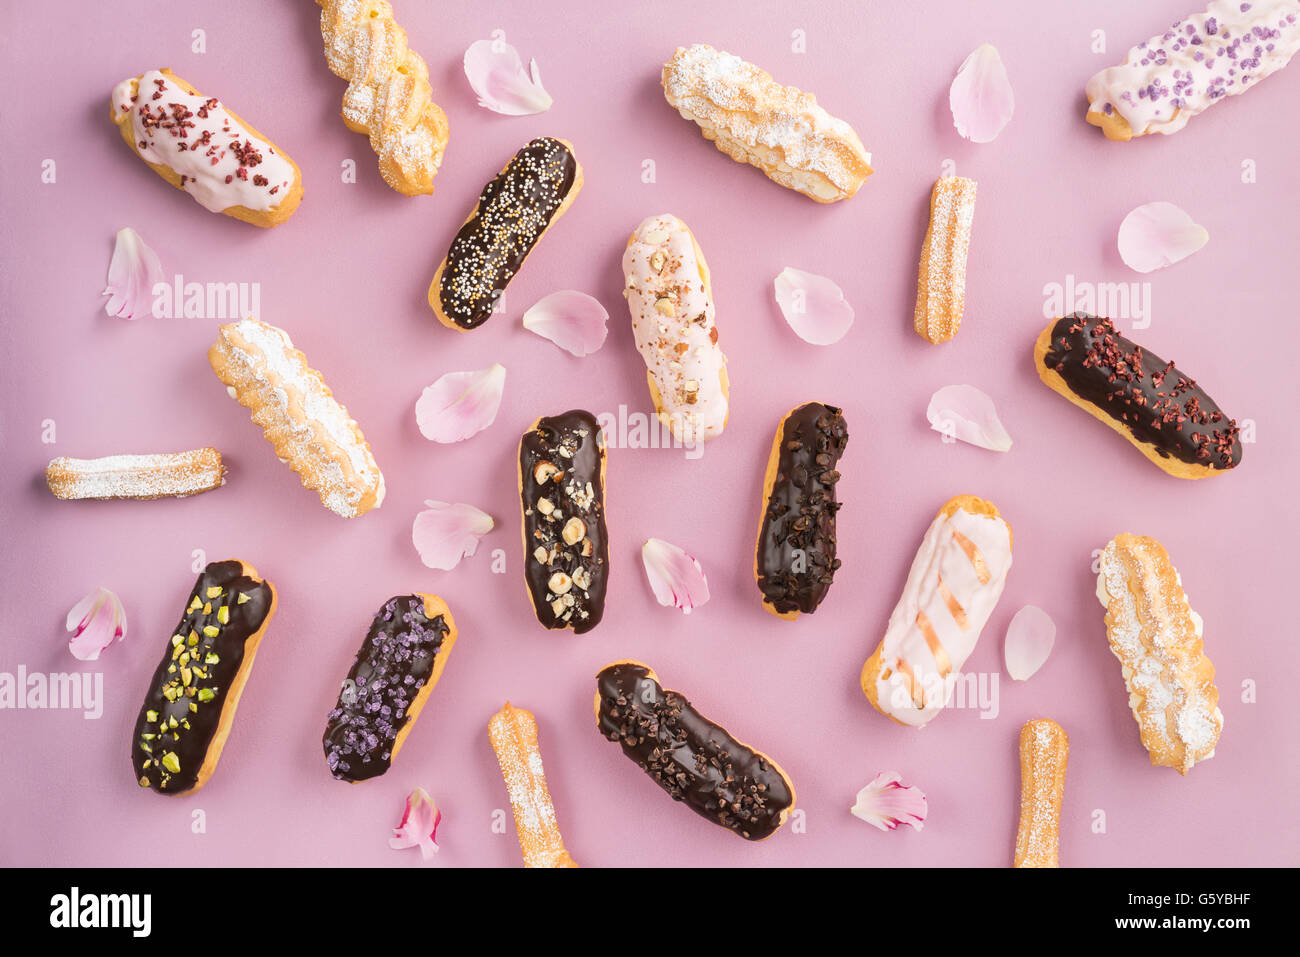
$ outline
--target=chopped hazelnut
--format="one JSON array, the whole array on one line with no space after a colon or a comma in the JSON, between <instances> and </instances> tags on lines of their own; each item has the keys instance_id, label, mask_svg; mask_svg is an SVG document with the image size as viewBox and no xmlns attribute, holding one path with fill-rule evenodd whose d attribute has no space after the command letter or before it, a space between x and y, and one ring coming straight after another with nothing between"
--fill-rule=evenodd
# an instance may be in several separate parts
<instances>
[{"instance_id":1,"label":"chopped hazelnut","mask_svg":"<svg viewBox=\"0 0 1300 957\"><path fill-rule=\"evenodd\" d=\"M548 563L548 550L543 546L538 546L533 554L536 560L540 563L544 565Z\"/></svg>"},{"instance_id":2,"label":"chopped hazelnut","mask_svg":"<svg viewBox=\"0 0 1300 957\"><path fill-rule=\"evenodd\" d=\"M554 510L555 506L548 498L542 497L537 504L537 510L544 515L550 515Z\"/></svg>"},{"instance_id":3,"label":"chopped hazelnut","mask_svg":"<svg viewBox=\"0 0 1300 957\"><path fill-rule=\"evenodd\" d=\"M544 460L537 464L534 470L534 477L537 483L543 485L547 482L552 480L562 471L559 467L548 461Z\"/></svg>"},{"instance_id":4,"label":"chopped hazelnut","mask_svg":"<svg viewBox=\"0 0 1300 957\"><path fill-rule=\"evenodd\" d=\"M557 572L548 579L548 587L553 594L559 595L563 595L569 591L572 586L572 580L568 575L563 572Z\"/></svg>"},{"instance_id":5,"label":"chopped hazelnut","mask_svg":"<svg viewBox=\"0 0 1300 957\"><path fill-rule=\"evenodd\" d=\"M568 545L574 545L581 541L584 537L586 532L586 526L584 520L575 516L569 519L563 528L562 533L562 539Z\"/></svg>"}]
</instances>

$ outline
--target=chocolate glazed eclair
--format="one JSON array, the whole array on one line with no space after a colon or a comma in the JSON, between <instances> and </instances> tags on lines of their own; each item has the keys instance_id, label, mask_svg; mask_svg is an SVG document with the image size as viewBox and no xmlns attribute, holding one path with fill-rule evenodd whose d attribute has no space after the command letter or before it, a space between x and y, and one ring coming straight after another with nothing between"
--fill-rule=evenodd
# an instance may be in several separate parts
<instances>
[{"instance_id":1,"label":"chocolate glazed eclair","mask_svg":"<svg viewBox=\"0 0 1300 957\"><path fill-rule=\"evenodd\" d=\"M343 684L336 706L330 712L322 741L327 765L335 778L354 783L384 774L399 752L434 686L438 683L457 638L456 624L444 600L435 595L418 593L389 599L376 615Z\"/></svg>"},{"instance_id":2,"label":"chocolate glazed eclair","mask_svg":"<svg viewBox=\"0 0 1300 957\"><path fill-rule=\"evenodd\" d=\"M708 820L748 840L763 840L778 831L795 805L795 788L783 770L768 756L738 741L724 729L701 715L680 692L663 689L654 671L638 661L621 661L610 664L598 673L595 707L599 730L608 740L619 742L624 752L668 794Z\"/></svg>"},{"instance_id":3,"label":"chocolate glazed eclair","mask_svg":"<svg viewBox=\"0 0 1300 957\"><path fill-rule=\"evenodd\" d=\"M552 224L563 215L583 186L583 171L567 141L539 136L520 149L482 191L477 204L456 235L429 288L428 301L441 324L464 332L479 327L491 316L507 286Z\"/></svg>"},{"instance_id":4,"label":"chocolate glazed eclair","mask_svg":"<svg viewBox=\"0 0 1300 957\"><path fill-rule=\"evenodd\" d=\"M1076 313L1055 320L1038 335L1033 358L1042 382L1125 437L1162 470L1177 477L1193 479L1216 475L1239 465L1243 452L1237 423L1225 415L1211 397L1177 367L1119 334L1111 319Z\"/></svg>"},{"instance_id":5,"label":"chocolate glazed eclair","mask_svg":"<svg viewBox=\"0 0 1300 957\"><path fill-rule=\"evenodd\" d=\"M237 560L209 563L197 579L181 619L152 678L133 733L132 762L139 785L170 796L196 791L204 786L218 763L260 642L277 606L274 586L259 577L252 566Z\"/></svg>"},{"instance_id":6,"label":"chocolate glazed eclair","mask_svg":"<svg viewBox=\"0 0 1300 957\"><path fill-rule=\"evenodd\" d=\"M826 595L841 561L836 558L836 514L840 507L834 491L841 475L836 468L848 441L847 425L839 408L812 401L792 410L777 428L766 469L755 558L754 573L765 609L780 618L793 621L801 613L813 613Z\"/></svg>"},{"instance_id":7,"label":"chocolate glazed eclair","mask_svg":"<svg viewBox=\"0 0 1300 957\"><path fill-rule=\"evenodd\" d=\"M605 519L605 479L606 449L604 435L592 413L574 409L559 416L538 418L519 440L518 475L521 502L525 581L538 620L549 629L570 628L582 635L598 625L603 615L609 566L608 537Z\"/></svg>"}]
</instances>

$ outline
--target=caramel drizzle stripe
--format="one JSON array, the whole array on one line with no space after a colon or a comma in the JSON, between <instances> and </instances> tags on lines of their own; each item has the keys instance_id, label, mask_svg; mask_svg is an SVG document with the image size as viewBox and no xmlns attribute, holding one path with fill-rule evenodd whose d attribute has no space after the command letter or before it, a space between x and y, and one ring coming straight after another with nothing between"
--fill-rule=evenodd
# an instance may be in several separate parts
<instances>
[{"instance_id":1,"label":"caramel drizzle stripe","mask_svg":"<svg viewBox=\"0 0 1300 957\"><path fill-rule=\"evenodd\" d=\"M937 665L940 676L946 678L952 669L952 663L943 645L939 639L929 619L923 611L917 611L916 624L922 633Z\"/></svg>"},{"instance_id":2,"label":"caramel drizzle stripe","mask_svg":"<svg viewBox=\"0 0 1300 957\"><path fill-rule=\"evenodd\" d=\"M963 607L940 577L938 584L939 592L955 622L963 631L969 629L969 621Z\"/></svg>"},{"instance_id":3,"label":"caramel drizzle stripe","mask_svg":"<svg viewBox=\"0 0 1300 957\"><path fill-rule=\"evenodd\" d=\"M920 685L910 665L900 660L897 671L902 674L906 680L911 698L918 709L924 709L925 705L924 689Z\"/></svg>"},{"instance_id":4,"label":"caramel drizzle stripe","mask_svg":"<svg viewBox=\"0 0 1300 957\"><path fill-rule=\"evenodd\" d=\"M970 561L981 584L988 584L991 580L991 575L984 557L976 545L960 531L953 530L953 539L962 549Z\"/></svg>"}]
</instances>

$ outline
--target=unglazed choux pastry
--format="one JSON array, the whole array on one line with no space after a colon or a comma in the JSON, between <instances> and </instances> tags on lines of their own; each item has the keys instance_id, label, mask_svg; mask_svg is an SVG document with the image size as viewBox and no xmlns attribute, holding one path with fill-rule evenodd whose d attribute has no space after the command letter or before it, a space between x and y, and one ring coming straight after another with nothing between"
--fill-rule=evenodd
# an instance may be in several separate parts
<instances>
[{"instance_id":1,"label":"unglazed choux pastry","mask_svg":"<svg viewBox=\"0 0 1300 957\"><path fill-rule=\"evenodd\" d=\"M1087 122L1101 128L1108 140L1121 141L1152 133L1172 134L1217 102L1254 88L1261 80L1286 66L1300 47L1300 0L1212 0L1204 11L1179 20L1165 32L1131 48L1122 64L1099 71L1086 84Z\"/></svg>"},{"instance_id":2,"label":"unglazed choux pastry","mask_svg":"<svg viewBox=\"0 0 1300 957\"><path fill-rule=\"evenodd\" d=\"M115 499L151 500L166 497L186 497L219 488L225 483L225 471L220 452L214 448L207 447L183 452L135 455L130 453L86 460L64 457L54 458L46 467L46 480L51 492L58 498L67 500L88 499L102 500Z\"/></svg>"},{"instance_id":3,"label":"unglazed choux pastry","mask_svg":"<svg viewBox=\"0 0 1300 957\"><path fill-rule=\"evenodd\" d=\"M702 250L684 222L669 213L645 219L630 236L623 258L624 295L627 299L637 348L646 364L648 385L658 416L684 444L691 446L722 434L729 415L729 384L725 356L719 346L710 275Z\"/></svg>"},{"instance_id":4,"label":"unglazed choux pastry","mask_svg":"<svg viewBox=\"0 0 1300 957\"><path fill-rule=\"evenodd\" d=\"M150 71L119 83L111 95L111 117L126 144L166 181L190 194L202 207L260 227L273 227L287 220L298 207L303 196L302 177L297 165L282 150L213 97L202 96L193 86L167 69Z\"/></svg>"},{"instance_id":5,"label":"unglazed choux pastry","mask_svg":"<svg viewBox=\"0 0 1300 957\"><path fill-rule=\"evenodd\" d=\"M437 595L418 593L389 598L376 614L347 675L334 708L329 712L322 742L326 763L333 777L352 784L385 774L398 754L444 670L459 633L446 602Z\"/></svg>"},{"instance_id":6,"label":"unglazed choux pastry","mask_svg":"<svg viewBox=\"0 0 1300 957\"><path fill-rule=\"evenodd\" d=\"M371 147L378 156L381 175L390 187L407 196L430 194L450 134L445 112L431 99L432 93L425 61L408 47L406 31L396 23L391 6L386 0L316 0L321 9L321 31L330 70L349 83L342 102L342 117L350 130L368 135Z\"/></svg>"},{"instance_id":7,"label":"unglazed choux pastry","mask_svg":"<svg viewBox=\"0 0 1300 957\"><path fill-rule=\"evenodd\" d=\"M271 582L261 579L252 565L236 560L209 563L197 579L180 622L168 639L162 659L153 675L134 728L131 755L137 784L163 794L174 795L198 791L208 781L220 758L262 638L276 610L277 596Z\"/></svg>"},{"instance_id":8,"label":"unglazed choux pastry","mask_svg":"<svg viewBox=\"0 0 1300 957\"><path fill-rule=\"evenodd\" d=\"M944 176L937 180L932 191L929 223L920 258L914 319L916 333L934 345L944 342L957 335L964 313L967 263L972 232L977 186L975 181L964 177Z\"/></svg>"},{"instance_id":9,"label":"unglazed choux pastry","mask_svg":"<svg viewBox=\"0 0 1300 957\"><path fill-rule=\"evenodd\" d=\"M1052 321L1037 337L1034 352L1035 367L1041 380L1053 390L1124 437L1158 467L1174 477L1193 479L1218 475L1239 465L1243 450L1238 426L1193 379L1159 356L1119 334L1112 320L1077 313Z\"/></svg>"},{"instance_id":10,"label":"unglazed choux pastry","mask_svg":"<svg viewBox=\"0 0 1300 957\"><path fill-rule=\"evenodd\" d=\"M428 289L428 301L440 323L456 331L469 331L482 325L500 306L507 287L553 224L566 212L583 186L584 174L569 142L551 137L537 137L516 152L495 177L485 185L476 204L452 242Z\"/></svg>"},{"instance_id":11,"label":"unglazed choux pastry","mask_svg":"<svg viewBox=\"0 0 1300 957\"><path fill-rule=\"evenodd\" d=\"M1012 530L991 502L966 494L949 499L930 525L913 562L901 596L890 617L884 637L861 671L862 692L877 710L901 724L922 728L946 707L963 667L1000 597L1012 560Z\"/></svg>"},{"instance_id":12,"label":"unglazed choux pastry","mask_svg":"<svg viewBox=\"0 0 1300 957\"><path fill-rule=\"evenodd\" d=\"M871 157L850 124L827 113L812 94L776 82L770 74L738 57L702 43L678 49L662 69L662 84L667 102L700 128L704 136L734 160L760 168L771 180L823 204L852 197L872 172Z\"/></svg>"},{"instance_id":13,"label":"unglazed choux pastry","mask_svg":"<svg viewBox=\"0 0 1300 957\"><path fill-rule=\"evenodd\" d=\"M1068 737L1060 725L1048 718L1028 721L1022 728L1019 739L1021 783L1020 817L1013 862L1015 868L1058 868L1059 821L1064 792L1069 749Z\"/></svg>"},{"instance_id":14,"label":"unglazed choux pastry","mask_svg":"<svg viewBox=\"0 0 1300 957\"><path fill-rule=\"evenodd\" d=\"M796 796L792 781L771 757L735 739L731 734L699 713L681 693L663 688L656 673L644 663L626 660L612 663L598 673L594 706L600 733L609 741L619 743L623 752L675 801L682 802L697 814L747 840L758 841L770 837L784 824L794 807Z\"/></svg>"},{"instance_id":15,"label":"unglazed choux pastry","mask_svg":"<svg viewBox=\"0 0 1300 957\"><path fill-rule=\"evenodd\" d=\"M489 721L489 738L497 757L510 800L525 868L575 868L579 866L565 849L547 782L538 743L538 730L533 713L507 703Z\"/></svg>"},{"instance_id":16,"label":"unglazed choux pastry","mask_svg":"<svg viewBox=\"0 0 1300 957\"><path fill-rule=\"evenodd\" d=\"M838 503L836 489L841 476L837 467L848 443L847 425L840 408L812 401L792 409L777 426L765 472L753 573L766 611L784 620L795 620L801 613L812 614L824 599L842 562L836 557Z\"/></svg>"},{"instance_id":17,"label":"unglazed choux pastry","mask_svg":"<svg viewBox=\"0 0 1300 957\"><path fill-rule=\"evenodd\" d=\"M1131 707L1152 765L1172 767L1185 775L1195 764L1213 757L1223 724L1213 666L1203 651L1203 620L1190 607L1179 576L1162 544L1152 538L1122 533L1107 544L1100 557L1096 595L1106 609L1105 621L1110 649L1120 661Z\"/></svg>"},{"instance_id":18,"label":"unglazed choux pastry","mask_svg":"<svg viewBox=\"0 0 1300 957\"><path fill-rule=\"evenodd\" d=\"M209 363L233 399L251 410L253 422L262 427L279 458L298 473L306 487L317 492L324 506L344 517L353 518L381 505L385 494L384 478L359 427L325 384L319 372L311 368L283 330L250 318L220 327L218 341L208 350Z\"/></svg>"}]
</instances>

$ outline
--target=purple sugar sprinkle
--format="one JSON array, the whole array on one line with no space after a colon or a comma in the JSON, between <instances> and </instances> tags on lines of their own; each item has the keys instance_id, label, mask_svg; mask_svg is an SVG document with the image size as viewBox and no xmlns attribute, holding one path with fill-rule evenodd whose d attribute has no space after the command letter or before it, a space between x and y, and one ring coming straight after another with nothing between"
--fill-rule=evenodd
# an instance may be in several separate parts
<instances>
[{"instance_id":1,"label":"purple sugar sprinkle","mask_svg":"<svg viewBox=\"0 0 1300 957\"><path fill-rule=\"evenodd\" d=\"M1216 35L1218 28L1217 18L1211 17L1205 21L1205 30L1206 34L1212 36Z\"/></svg>"}]
</instances>

